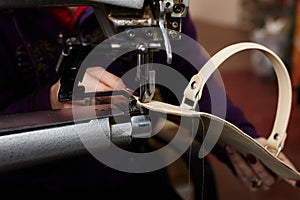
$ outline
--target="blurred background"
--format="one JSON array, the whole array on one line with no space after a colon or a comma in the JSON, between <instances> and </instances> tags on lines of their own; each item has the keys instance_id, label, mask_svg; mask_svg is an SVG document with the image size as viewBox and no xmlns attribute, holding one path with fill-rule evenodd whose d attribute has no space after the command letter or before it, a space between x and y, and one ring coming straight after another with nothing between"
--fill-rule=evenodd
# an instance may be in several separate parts
<instances>
[{"instance_id":1,"label":"blurred background","mask_svg":"<svg viewBox=\"0 0 300 200\"><path fill-rule=\"evenodd\" d=\"M300 21L297 10L299 6L296 0L232 0L228 1L214 0L190 0L190 12L193 19L196 24L198 33L198 39L201 45L212 55L223 48L231 44L243 41L253 41L267 46L279 55L285 63L288 69L293 82L294 96L290 123L288 129L288 135L284 151L293 162L299 170L300 168L300 103L299 99L300 71L300 44L298 41L300 37ZM272 67L268 61L261 55L254 51L246 51L236 55L224 63L220 69L225 86L227 92L231 98L244 112L247 118L254 124L261 135L268 137L272 128L277 104L277 84ZM220 200L230 199L233 200L254 200L270 199L275 200L300 199L300 192L282 181L269 191L265 191L252 193L245 189L231 173L227 167L212 156L210 156L215 171L218 187Z\"/></svg>"}]
</instances>

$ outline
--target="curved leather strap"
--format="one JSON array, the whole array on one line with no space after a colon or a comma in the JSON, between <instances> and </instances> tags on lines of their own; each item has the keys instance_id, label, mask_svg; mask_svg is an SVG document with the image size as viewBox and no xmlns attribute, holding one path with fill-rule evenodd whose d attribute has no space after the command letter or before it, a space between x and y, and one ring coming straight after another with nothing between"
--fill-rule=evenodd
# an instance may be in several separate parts
<instances>
[{"instance_id":1,"label":"curved leather strap","mask_svg":"<svg viewBox=\"0 0 300 200\"><path fill-rule=\"evenodd\" d=\"M184 97L182 101L181 108L185 110L186 109L193 111L201 97L202 91L206 82L216 69L226 60L233 55L239 52L246 50L258 50L262 52L271 62L277 76L278 84L278 102L276 116L273 128L271 134L268 139L267 148L273 152L277 156L283 148L286 137L286 131L289 119L292 101L292 90L290 78L287 70L284 64L280 58L273 52L269 49L261 45L254 43L246 42L244 43L238 43L227 47L223 49L210 58L207 62L201 69L198 74L193 76L184 92ZM186 103L186 98L195 103L191 106Z\"/></svg>"}]
</instances>

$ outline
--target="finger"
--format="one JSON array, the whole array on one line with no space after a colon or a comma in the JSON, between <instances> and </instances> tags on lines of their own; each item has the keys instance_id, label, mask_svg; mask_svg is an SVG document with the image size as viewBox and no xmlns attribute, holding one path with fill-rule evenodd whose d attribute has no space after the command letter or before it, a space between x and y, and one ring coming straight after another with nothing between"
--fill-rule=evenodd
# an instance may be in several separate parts
<instances>
[{"instance_id":1,"label":"finger","mask_svg":"<svg viewBox=\"0 0 300 200\"><path fill-rule=\"evenodd\" d=\"M296 171L297 171L296 167L292 164L290 160L281 152L278 157L278 158L292 169ZM300 181L291 180L289 179L282 179L286 182L294 187L297 187L295 188L300 189Z\"/></svg>"},{"instance_id":2,"label":"finger","mask_svg":"<svg viewBox=\"0 0 300 200\"><path fill-rule=\"evenodd\" d=\"M88 73L87 72L84 76L83 80L78 84L85 87L85 92L89 92L104 91L110 91L114 89L105 84L101 82L92 75Z\"/></svg>"},{"instance_id":3,"label":"finger","mask_svg":"<svg viewBox=\"0 0 300 200\"><path fill-rule=\"evenodd\" d=\"M256 157L251 154L248 154L246 157L255 174L263 181L261 189L265 190L269 190L272 185L275 184L276 180L276 179L270 171L268 171L265 167L260 161L256 159Z\"/></svg>"},{"instance_id":4,"label":"finger","mask_svg":"<svg viewBox=\"0 0 300 200\"><path fill-rule=\"evenodd\" d=\"M113 74L107 71L101 67L91 67L86 70L87 75L88 74L96 80L97 80L102 83L115 90L124 90L126 87L122 80L120 78Z\"/></svg>"},{"instance_id":5,"label":"finger","mask_svg":"<svg viewBox=\"0 0 300 200\"><path fill-rule=\"evenodd\" d=\"M238 176L238 177L244 185L252 191L257 191L258 189L259 188L254 188L252 184L252 181L257 178L257 176L249 165L245 160L234 148L227 146L226 149L228 153L229 158L234 167L235 170Z\"/></svg>"},{"instance_id":6,"label":"finger","mask_svg":"<svg viewBox=\"0 0 300 200\"><path fill-rule=\"evenodd\" d=\"M297 171L296 167L294 166L290 160L286 157L284 153L281 152L278 156L279 159L292 169L296 171ZM285 181L289 184L298 189L300 189L300 181L298 181L287 179L282 179ZM262 146L266 146L267 145L267 141L266 138L261 137L256 139L261 145L262 143Z\"/></svg>"},{"instance_id":7,"label":"finger","mask_svg":"<svg viewBox=\"0 0 300 200\"><path fill-rule=\"evenodd\" d=\"M101 81L110 87L116 90L124 90L126 87L122 80L118 77L106 71L103 71L101 78L100 76L100 81Z\"/></svg>"}]
</instances>

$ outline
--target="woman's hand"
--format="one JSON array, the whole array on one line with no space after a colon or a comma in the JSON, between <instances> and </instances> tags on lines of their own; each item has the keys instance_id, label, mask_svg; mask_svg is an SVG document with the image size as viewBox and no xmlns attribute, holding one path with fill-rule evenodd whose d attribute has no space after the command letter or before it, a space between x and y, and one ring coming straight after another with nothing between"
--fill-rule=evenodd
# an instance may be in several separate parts
<instances>
[{"instance_id":1,"label":"woman's hand","mask_svg":"<svg viewBox=\"0 0 300 200\"><path fill-rule=\"evenodd\" d=\"M120 90L124 90L127 88L126 87L122 80L118 77L111 73L106 71L104 68L100 67L90 67L92 68L87 68L86 72L81 83L79 83L80 86L84 86L85 88L85 92L92 92Z\"/></svg>"},{"instance_id":2,"label":"woman's hand","mask_svg":"<svg viewBox=\"0 0 300 200\"><path fill-rule=\"evenodd\" d=\"M84 86L85 88L85 92L96 92L105 91L122 90L126 90L126 87L122 80L118 77L108 72L104 69L101 67L92 67L87 69L83 79L79 84L79 86ZM72 103L66 102L68 103L63 103L58 101L58 94L60 86L60 81L58 81L51 87L50 92L50 101L52 109L59 109L70 108L72 107Z\"/></svg>"},{"instance_id":3,"label":"woman's hand","mask_svg":"<svg viewBox=\"0 0 300 200\"><path fill-rule=\"evenodd\" d=\"M256 191L260 189L263 190L268 190L281 179L278 177L265 167L256 157L251 154L248 154L245 160L239 152L237 152L235 148L227 146L226 148L229 157L235 169L237 176L244 185L252 191ZM295 169L294 165L290 161L283 153L280 153L278 158L284 162L292 168ZM283 179L288 183L295 187L299 188L300 182L293 180ZM261 137L256 140L264 146L267 144L267 140Z\"/></svg>"}]
</instances>

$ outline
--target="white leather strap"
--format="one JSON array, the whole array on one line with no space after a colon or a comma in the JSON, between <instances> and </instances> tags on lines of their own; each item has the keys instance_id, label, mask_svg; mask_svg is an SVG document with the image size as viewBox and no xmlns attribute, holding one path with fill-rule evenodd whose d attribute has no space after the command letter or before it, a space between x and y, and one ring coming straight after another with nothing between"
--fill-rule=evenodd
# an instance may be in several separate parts
<instances>
[{"instance_id":1,"label":"white leather strap","mask_svg":"<svg viewBox=\"0 0 300 200\"><path fill-rule=\"evenodd\" d=\"M220 136L218 139L219 145L229 145L234 147L244 156L250 152L260 160L261 160L263 164L280 177L296 180L300 180L300 174L295 168L279 158L278 155L283 148L286 137L286 130L288 123L290 114L292 99L292 89L289 75L282 61L277 55L267 48L255 43L239 43L230 46L222 50L213 56L191 80L184 92L184 97L181 106L177 106L153 100L147 103L138 102L138 97L136 97L138 105L155 112L167 113L173 115L189 117L197 117L201 118L203 127L209 127L209 125L212 121L215 123L223 126ZM206 82L213 73L226 59L235 54L242 51L251 49L261 51L266 56L267 56L273 65L278 81L278 88L279 92L278 97L278 103L276 116L272 132L268 139L266 148L234 125L225 120L211 114L202 112L195 111L195 107L199 100L200 100L203 88ZM193 106L189 105L186 103L186 99L193 101Z\"/></svg>"},{"instance_id":2,"label":"white leather strap","mask_svg":"<svg viewBox=\"0 0 300 200\"><path fill-rule=\"evenodd\" d=\"M207 62L201 69L198 74L193 76L184 92L184 97L182 101L181 108L186 109L194 110L198 101L199 101L201 97L202 91L206 82L216 69L226 60L233 55L239 52L246 50L258 50L262 52L271 62L277 76L278 84L278 102L276 116L273 128L271 133L268 139L267 148L277 156L283 148L286 137L286 131L289 119L291 107L292 99L292 90L290 78L287 70L284 64L280 58L273 52L269 49L261 45L254 43L246 42L244 43L240 43L229 46L223 49L210 58ZM192 106L186 103L186 99L192 100L193 104Z\"/></svg>"}]
</instances>

